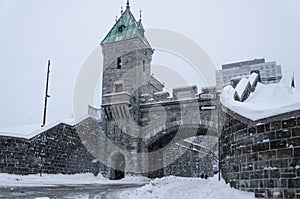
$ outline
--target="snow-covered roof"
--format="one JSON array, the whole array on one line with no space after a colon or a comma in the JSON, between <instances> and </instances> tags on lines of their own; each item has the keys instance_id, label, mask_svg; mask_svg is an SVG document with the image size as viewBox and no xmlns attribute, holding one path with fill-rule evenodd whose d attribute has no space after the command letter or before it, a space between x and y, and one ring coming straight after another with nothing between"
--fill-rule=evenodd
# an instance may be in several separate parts
<instances>
[{"instance_id":1,"label":"snow-covered roof","mask_svg":"<svg viewBox=\"0 0 300 199\"><path fill-rule=\"evenodd\" d=\"M155 92L154 95L160 95L169 94L169 92L167 91L158 91L160 92Z\"/></svg>"},{"instance_id":2,"label":"snow-covered roof","mask_svg":"<svg viewBox=\"0 0 300 199\"><path fill-rule=\"evenodd\" d=\"M241 115L254 121L256 120L265 118L289 112L297 110L300 110L300 91L296 89L291 90L290 85L286 85L282 83L265 85L258 82L255 92L251 93L247 100L241 102L234 100L234 96L235 90L232 86L226 86L223 90L220 98L221 102L224 106Z\"/></svg>"}]
</instances>

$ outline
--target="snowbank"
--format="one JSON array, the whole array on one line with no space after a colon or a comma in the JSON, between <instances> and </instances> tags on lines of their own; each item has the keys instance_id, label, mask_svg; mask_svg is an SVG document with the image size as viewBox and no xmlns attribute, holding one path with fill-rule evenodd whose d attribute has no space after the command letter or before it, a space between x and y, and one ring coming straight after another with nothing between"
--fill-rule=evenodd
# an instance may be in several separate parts
<instances>
[{"instance_id":1,"label":"snowbank","mask_svg":"<svg viewBox=\"0 0 300 199\"><path fill-rule=\"evenodd\" d=\"M25 176L0 173L0 187L26 187L47 186L70 185L77 185L100 184L126 184L130 183L139 184L143 184L151 181L147 178L142 176L127 176L123 179L114 181L108 180L110 179L104 178L100 173L98 176L94 176L92 173L80 174L69 175L57 174L42 174L42 177L38 174L32 175L23 175Z\"/></svg>"},{"instance_id":2,"label":"snowbank","mask_svg":"<svg viewBox=\"0 0 300 199\"><path fill-rule=\"evenodd\" d=\"M218 182L217 175L215 177L207 179L191 178L186 178L171 176L160 179L156 179L152 181L148 184L142 187L130 190L125 191L120 194L120 198L125 199L141 199L139 198L147 199L151 199L155 198L160 199L170 198L175 199L181 199L185 198L192 199L197 199L201 198L210 199L231 199L235 198L242 199L254 199L254 193L245 192L230 188L223 180Z\"/></svg>"},{"instance_id":3,"label":"snowbank","mask_svg":"<svg viewBox=\"0 0 300 199\"><path fill-rule=\"evenodd\" d=\"M254 121L260 119L297 110L300 110L300 91L296 89L291 90L291 87L286 85L282 83L265 85L258 82L255 92L251 93L247 100L243 102L239 102L234 100L234 96L235 90L232 86L226 86L223 90L221 96L221 102L224 106L241 115Z\"/></svg>"}]
</instances>

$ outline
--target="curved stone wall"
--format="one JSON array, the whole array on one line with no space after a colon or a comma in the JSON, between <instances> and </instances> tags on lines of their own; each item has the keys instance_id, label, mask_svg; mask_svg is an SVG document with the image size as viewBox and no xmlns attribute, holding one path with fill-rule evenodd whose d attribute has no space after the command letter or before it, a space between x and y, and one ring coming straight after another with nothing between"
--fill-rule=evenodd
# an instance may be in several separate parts
<instances>
[{"instance_id":1,"label":"curved stone wall","mask_svg":"<svg viewBox=\"0 0 300 199\"><path fill-rule=\"evenodd\" d=\"M222 114L224 119L221 137L221 168L222 176L231 186L241 190L249 191L253 191L258 198L300 198L300 111L292 112L257 121L251 121L229 110L224 109Z\"/></svg>"}]
</instances>

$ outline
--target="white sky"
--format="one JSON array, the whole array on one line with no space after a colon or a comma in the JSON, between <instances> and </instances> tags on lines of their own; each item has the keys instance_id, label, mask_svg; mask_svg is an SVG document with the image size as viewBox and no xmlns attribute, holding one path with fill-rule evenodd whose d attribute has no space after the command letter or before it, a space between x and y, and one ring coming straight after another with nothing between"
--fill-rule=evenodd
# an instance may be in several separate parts
<instances>
[{"instance_id":1,"label":"white sky","mask_svg":"<svg viewBox=\"0 0 300 199\"><path fill-rule=\"evenodd\" d=\"M42 121L47 60L51 58L52 66L49 92L51 96L48 105L48 122L72 117L72 98L75 81L81 66L89 55L100 43L114 23L115 16L120 14L120 7L125 6L126 0L105 1L101 0L7 0L0 0L0 25L1 29L0 46L0 111L0 127L38 123ZM198 43L208 54L214 63L219 67L225 63L263 57L268 61L275 61L280 64L285 72L295 71L296 85L300 85L300 11L300 0L189 0L185 1L163 0L144 1L140 0L131 0L131 10L137 19L141 8L143 12L143 24L145 28L155 28L168 29L183 34ZM155 56L153 62L159 62L159 56Z\"/></svg>"}]
</instances>

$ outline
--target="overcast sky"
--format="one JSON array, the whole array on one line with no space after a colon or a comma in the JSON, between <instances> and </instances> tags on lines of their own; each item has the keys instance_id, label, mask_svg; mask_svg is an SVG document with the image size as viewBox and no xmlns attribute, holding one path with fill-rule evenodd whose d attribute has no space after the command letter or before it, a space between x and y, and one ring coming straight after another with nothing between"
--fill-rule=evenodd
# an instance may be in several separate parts
<instances>
[{"instance_id":1,"label":"overcast sky","mask_svg":"<svg viewBox=\"0 0 300 199\"><path fill-rule=\"evenodd\" d=\"M89 55L99 44L113 25L116 15L120 15L120 7L126 5L126 0L116 0L112 1L96 0L0 0L0 25L1 29L0 46L0 83L1 87L0 98L0 127L40 123L42 120L47 60L51 58L52 66L49 92L51 96L49 103L48 122L53 122L58 120L72 117L72 99L74 86L77 75L82 65ZM184 1L164 0L153 0L149 1L131 0L131 9L134 15L139 19L139 9L143 10L143 24L145 28L157 28L175 31L188 37L200 45L208 54L214 64L218 67L225 63L263 57L268 61L275 61L282 66L284 72L295 72L296 84L300 86L300 0L188 0ZM154 62L160 63L164 54L154 56Z\"/></svg>"}]
</instances>

